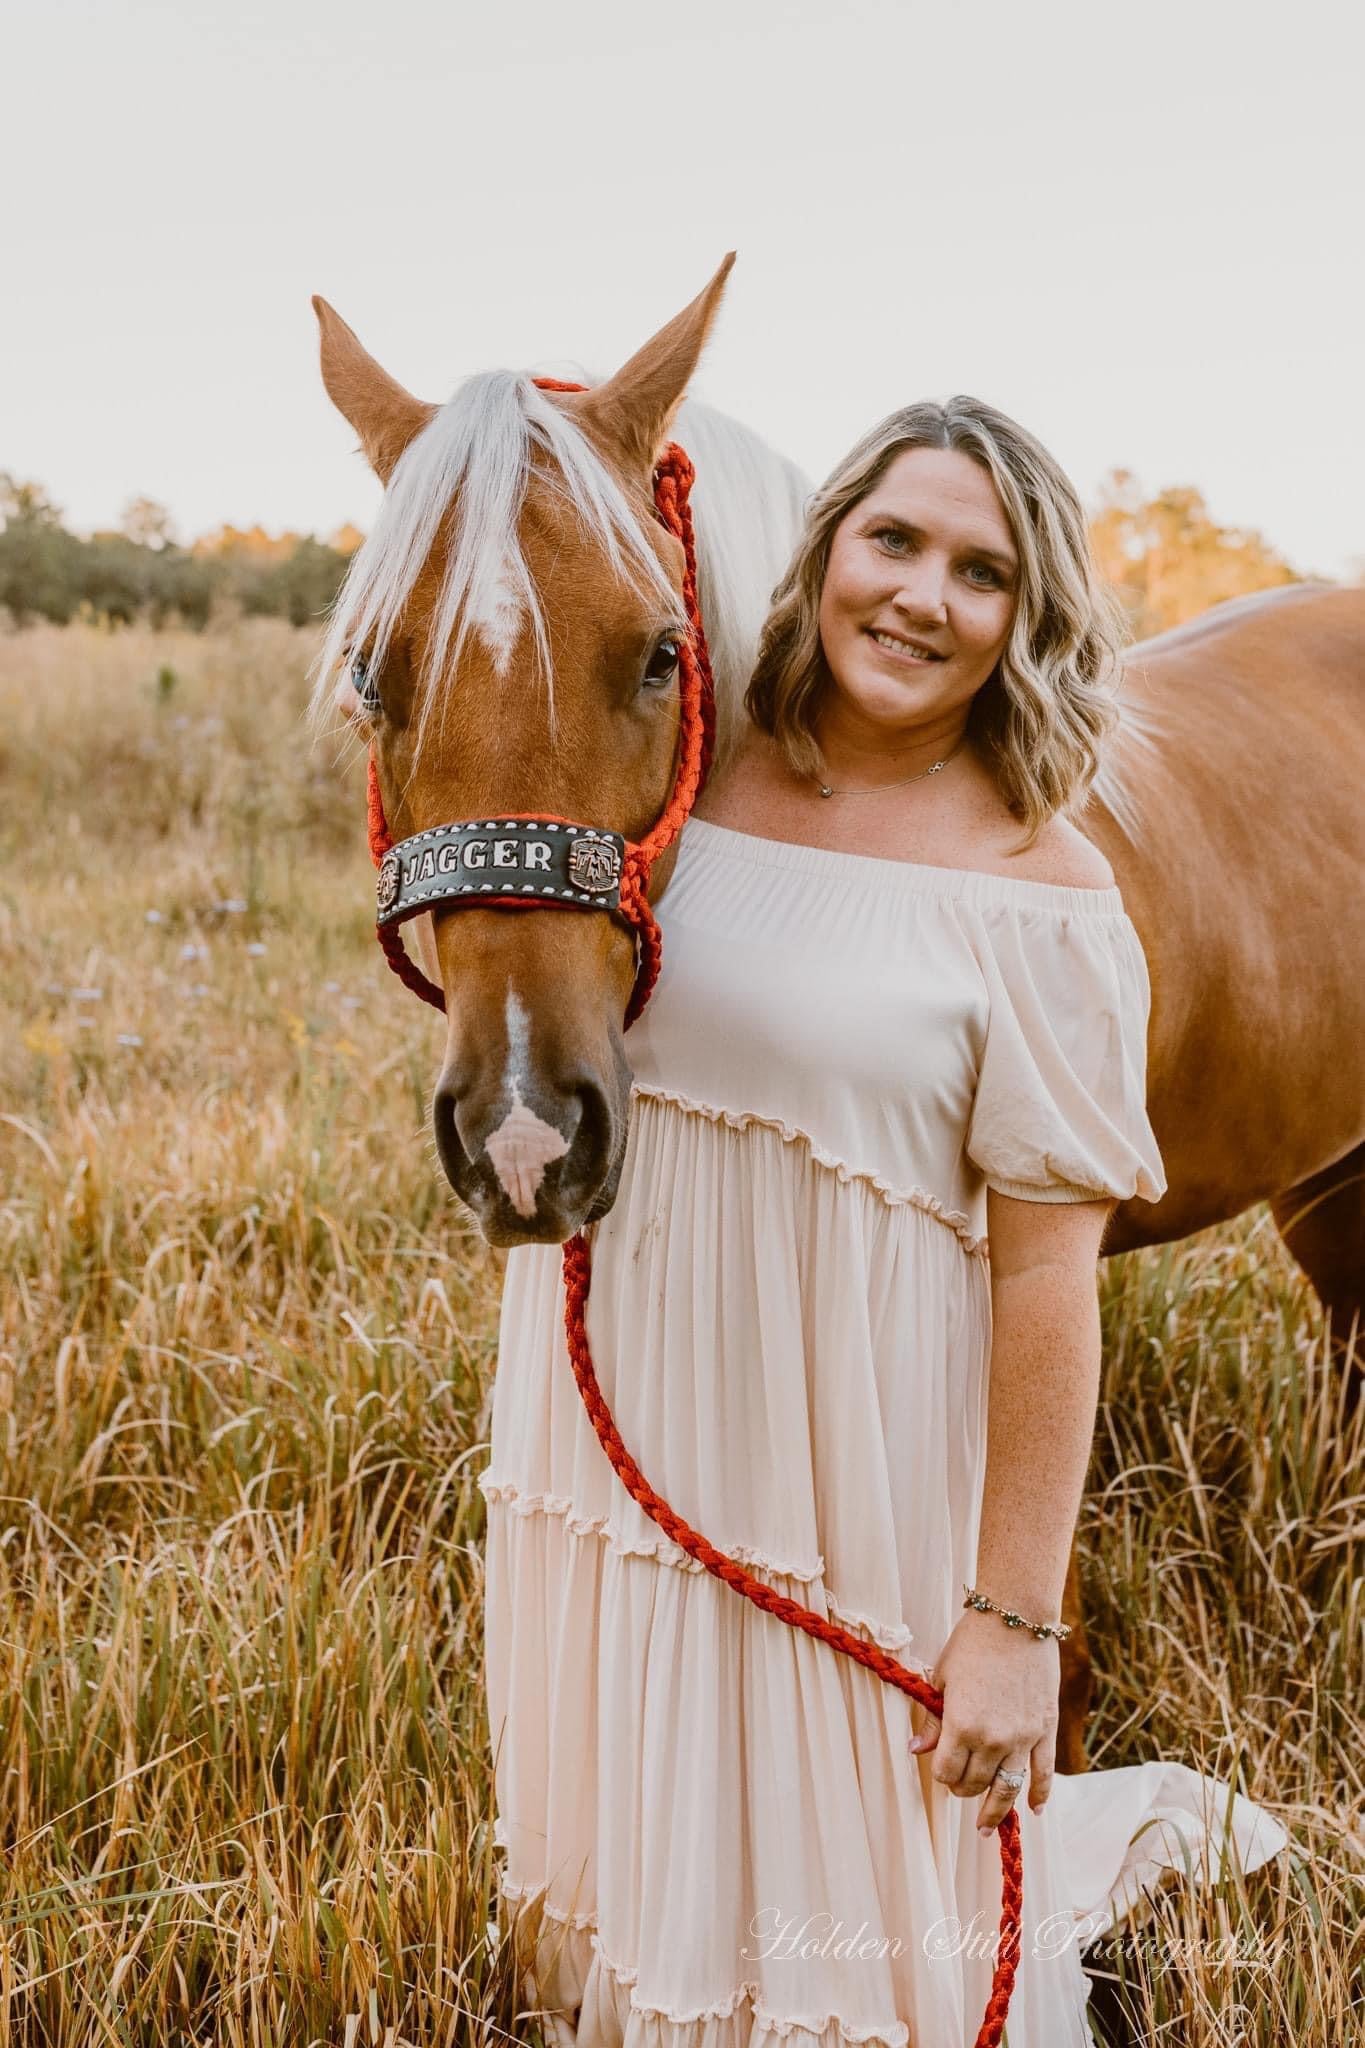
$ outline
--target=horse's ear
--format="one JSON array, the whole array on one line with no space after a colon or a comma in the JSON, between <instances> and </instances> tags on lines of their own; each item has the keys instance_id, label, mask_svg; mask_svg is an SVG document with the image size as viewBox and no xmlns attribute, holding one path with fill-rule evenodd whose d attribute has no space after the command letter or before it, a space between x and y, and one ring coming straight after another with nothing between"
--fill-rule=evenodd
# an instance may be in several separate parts
<instances>
[{"instance_id":1,"label":"horse's ear","mask_svg":"<svg viewBox=\"0 0 1365 2048\"><path fill-rule=\"evenodd\" d=\"M436 408L415 398L386 373L364 348L353 331L325 300L315 295L311 301L319 322L321 366L323 383L334 404L358 434L365 457L385 484L406 447L434 415Z\"/></svg>"},{"instance_id":2,"label":"horse's ear","mask_svg":"<svg viewBox=\"0 0 1365 2048\"><path fill-rule=\"evenodd\" d=\"M610 379L577 398L574 408L585 426L608 442L633 467L651 470L668 437L670 424L685 395L713 323L735 255L731 251L700 295L657 333Z\"/></svg>"}]
</instances>

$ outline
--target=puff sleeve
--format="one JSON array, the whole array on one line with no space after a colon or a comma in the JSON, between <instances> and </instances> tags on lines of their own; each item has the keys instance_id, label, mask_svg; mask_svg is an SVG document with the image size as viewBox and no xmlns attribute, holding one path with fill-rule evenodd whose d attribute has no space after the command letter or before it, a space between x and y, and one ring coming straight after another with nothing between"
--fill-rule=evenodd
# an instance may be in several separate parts
<instances>
[{"instance_id":1,"label":"puff sleeve","mask_svg":"<svg viewBox=\"0 0 1365 2048\"><path fill-rule=\"evenodd\" d=\"M982 917L979 963L987 984L989 1008L965 1150L988 1186L1008 1196L1037 1201L1160 1198L1166 1187L1164 1168L1146 1109L1146 1038L1151 996L1147 965L1136 930L1112 890L1061 907L993 905Z\"/></svg>"}]
</instances>

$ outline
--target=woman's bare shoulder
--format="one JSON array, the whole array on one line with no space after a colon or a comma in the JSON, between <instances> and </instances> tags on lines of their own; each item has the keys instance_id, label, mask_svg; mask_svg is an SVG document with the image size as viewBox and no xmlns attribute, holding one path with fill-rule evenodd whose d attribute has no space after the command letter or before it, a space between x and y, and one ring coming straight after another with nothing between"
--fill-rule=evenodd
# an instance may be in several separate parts
<instances>
[{"instance_id":1,"label":"woman's bare shoulder","mask_svg":"<svg viewBox=\"0 0 1365 2048\"><path fill-rule=\"evenodd\" d=\"M1110 863L1100 848L1069 819L1057 815L1043 825L1031 847L1008 860L1008 871L1018 877L1055 885L1101 890L1116 887L1116 878Z\"/></svg>"}]
</instances>

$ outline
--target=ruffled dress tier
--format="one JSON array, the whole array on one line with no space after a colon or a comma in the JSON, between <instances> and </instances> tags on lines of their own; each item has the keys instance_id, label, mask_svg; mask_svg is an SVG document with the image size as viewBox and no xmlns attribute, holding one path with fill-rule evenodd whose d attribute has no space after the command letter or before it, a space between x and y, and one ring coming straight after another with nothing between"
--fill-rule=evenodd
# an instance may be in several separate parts
<instances>
[{"instance_id":1,"label":"ruffled dress tier","mask_svg":"<svg viewBox=\"0 0 1365 2048\"><path fill-rule=\"evenodd\" d=\"M1090 890L854 855L759 838L693 818L658 913L664 939L662 976L626 1047L636 1076L628 1150L615 1207L593 1230L587 1333L604 1397L647 1479L694 1528L779 1590L929 1673L975 1580L991 1331L986 1188L1039 1202L1161 1196L1165 1175L1144 1105L1148 969L1117 888ZM507 1255L487 1472L486 1675L504 1897L517 1902L526 1990L560 2048L965 2048L985 2008L1000 1916L999 1844L976 1835L976 1801L954 1797L907 1750L920 1710L864 1668L754 1606L668 1540L621 1485L592 1429L566 1356L561 1249L532 1245ZM1039 1815L1020 1802L1025 1922L1007 2048L1086 2048L1084 1947L1165 1871L1229 1851L1249 1870L1284 1846L1284 1832L1259 1806L1178 1762L1158 1761L1058 1781Z\"/></svg>"}]
</instances>

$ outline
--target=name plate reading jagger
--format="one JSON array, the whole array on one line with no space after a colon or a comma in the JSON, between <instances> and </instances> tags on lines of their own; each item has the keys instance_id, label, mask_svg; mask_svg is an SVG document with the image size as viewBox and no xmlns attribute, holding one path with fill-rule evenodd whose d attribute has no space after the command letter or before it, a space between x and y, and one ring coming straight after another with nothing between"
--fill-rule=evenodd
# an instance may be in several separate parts
<instances>
[{"instance_id":1,"label":"name plate reading jagger","mask_svg":"<svg viewBox=\"0 0 1365 2048\"><path fill-rule=\"evenodd\" d=\"M618 909L626 840L619 833L550 821L491 819L453 824L424 831L395 845L380 864L377 889L377 923L393 925L418 910L440 903L486 898L543 898L559 902L577 902L607 909Z\"/></svg>"}]
</instances>

